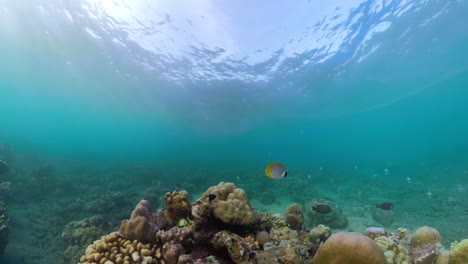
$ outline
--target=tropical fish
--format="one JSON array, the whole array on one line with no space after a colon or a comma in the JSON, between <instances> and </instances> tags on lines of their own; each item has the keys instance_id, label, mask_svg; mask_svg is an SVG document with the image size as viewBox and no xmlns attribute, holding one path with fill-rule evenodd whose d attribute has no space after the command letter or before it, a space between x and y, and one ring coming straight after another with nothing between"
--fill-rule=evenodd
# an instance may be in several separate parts
<instances>
[{"instance_id":1,"label":"tropical fish","mask_svg":"<svg viewBox=\"0 0 468 264\"><path fill-rule=\"evenodd\" d=\"M9 165L5 162L1 160L0 161L0 174L6 173L10 171Z\"/></svg>"},{"instance_id":2,"label":"tropical fish","mask_svg":"<svg viewBox=\"0 0 468 264\"><path fill-rule=\"evenodd\" d=\"M216 199L217 196L214 194L209 194L207 198L209 202L211 202L215 199Z\"/></svg>"},{"instance_id":3,"label":"tropical fish","mask_svg":"<svg viewBox=\"0 0 468 264\"><path fill-rule=\"evenodd\" d=\"M266 166L265 171L266 176L271 179L277 179L275 180L286 178L287 176L287 172L284 165L283 164L278 162L273 162L275 163L271 163Z\"/></svg>"},{"instance_id":4,"label":"tropical fish","mask_svg":"<svg viewBox=\"0 0 468 264\"><path fill-rule=\"evenodd\" d=\"M394 207L392 203L388 202L384 202L384 203L377 204L376 207L384 210L390 210L394 208L392 207Z\"/></svg>"},{"instance_id":5,"label":"tropical fish","mask_svg":"<svg viewBox=\"0 0 468 264\"><path fill-rule=\"evenodd\" d=\"M327 214L331 212L332 211L330 207L330 206L323 204L318 204L320 205L316 205L311 208L318 213L323 214Z\"/></svg>"}]
</instances>

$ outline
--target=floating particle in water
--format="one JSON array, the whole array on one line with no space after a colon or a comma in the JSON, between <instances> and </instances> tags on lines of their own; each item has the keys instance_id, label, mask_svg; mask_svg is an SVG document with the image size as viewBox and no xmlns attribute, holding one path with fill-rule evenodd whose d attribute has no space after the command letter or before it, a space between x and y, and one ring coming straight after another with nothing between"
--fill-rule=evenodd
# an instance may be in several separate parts
<instances>
[{"instance_id":1,"label":"floating particle in water","mask_svg":"<svg viewBox=\"0 0 468 264\"><path fill-rule=\"evenodd\" d=\"M427 191L426 194L428 197L428 198L432 198L433 193L431 191Z\"/></svg>"},{"instance_id":2,"label":"floating particle in water","mask_svg":"<svg viewBox=\"0 0 468 264\"><path fill-rule=\"evenodd\" d=\"M356 166L355 164L354 169L357 170L358 168L357 164Z\"/></svg>"}]
</instances>

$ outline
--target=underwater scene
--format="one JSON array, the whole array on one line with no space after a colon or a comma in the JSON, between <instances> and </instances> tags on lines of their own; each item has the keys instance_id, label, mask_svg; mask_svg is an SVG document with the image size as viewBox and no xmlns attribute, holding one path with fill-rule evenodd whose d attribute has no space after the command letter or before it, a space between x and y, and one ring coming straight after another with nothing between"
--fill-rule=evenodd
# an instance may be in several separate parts
<instances>
[{"instance_id":1,"label":"underwater scene","mask_svg":"<svg viewBox=\"0 0 468 264\"><path fill-rule=\"evenodd\" d=\"M299 0L295 1L135 0L0 0L0 260L0 264L151 264L228 263L301 264L468 264L468 1L462 0Z\"/></svg>"}]
</instances>

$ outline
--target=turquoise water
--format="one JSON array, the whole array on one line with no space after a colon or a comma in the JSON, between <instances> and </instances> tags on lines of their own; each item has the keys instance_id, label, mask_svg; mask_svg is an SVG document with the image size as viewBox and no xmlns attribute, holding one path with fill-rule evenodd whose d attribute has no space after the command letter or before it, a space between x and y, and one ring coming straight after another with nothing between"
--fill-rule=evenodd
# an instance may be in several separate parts
<instances>
[{"instance_id":1,"label":"turquoise water","mask_svg":"<svg viewBox=\"0 0 468 264\"><path fill-rule=\"evenodd\" d=\"M467 219L468 177L468 28L468 3L464 1L346 1L297 1L259 2L238 1L234 3L203 1L196 4L182 1L112 1L83 0L68 3L61 1L0 1L0 114L0 144L7 144L14 158L10 164L17 172L0 179L11 182L13 193L4 199L10 204L13 235L6 253L17 257L27 236L14 230L24 224L22 210L38 211L42 203L87 197L91 199L132 185L137 193L156 181L163 182L169 191L176 182L196 196L220 181L231 181L244 188L260 208L274 202L280 209L286 202L303 202L317 195L333 197L350 214L385 199L393 201L401 218L395 225L413 228L426 224L435 226L448 241L468 238L468 226L455 219ZM40 192L41 182L29 185L30 170L51 163L56 181L66 181ZM265 165L273 161L282 161L290 172L286 180L271 182L263 174ZM62 220L50 240L56 239L67 221L89 216L84 213ZM100 190L78 187L82 183L99 184ZM357 220L350 228L359 229L366 225ZM27 195L31 187L38 188L33 199ZM36 256L31 263L41 263L44 259ZM66 185L71 191L59 191ZM130 199L140 200L139 193Z\"/></svg>"}]
</instances>

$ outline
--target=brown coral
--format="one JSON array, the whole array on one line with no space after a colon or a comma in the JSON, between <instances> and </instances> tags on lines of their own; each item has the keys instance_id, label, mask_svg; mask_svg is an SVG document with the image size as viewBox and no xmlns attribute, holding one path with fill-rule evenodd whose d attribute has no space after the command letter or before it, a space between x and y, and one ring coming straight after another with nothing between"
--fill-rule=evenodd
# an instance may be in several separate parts
<instances>
[{"instance_id":1,"label":"brown coral","mask_svg":"<svg viewBox=\"0 0 468 264\"><path fill-rule=\"evenodd\" d=\"M302 228L304 221L304 217L302 212L298 205L298 204L295 203L287 207L285 214L286 223L290 226L291 229L298 230L302 230Z\"/></svg>"},{"instance_id":2,"label":"brown coral","mask_svg":"<svg viewBox=\"0 0 468 264\"><path fill-rule=\"evenodd\" d=\"M355 232L340 232L334 234L328 238L322 246L318 250L313 261L314 264L387 264L387 261L383 251L373 240L365 236Z\"/></svg>"},{"instance_id":3,"label":"brown coral","mask_svg":"<svg viewBox=\"0 0 468 264\"><path fill-rule=\"evenodd\" d=\"M215 198L210 201L211 211L214 217L226 224L233 225L251 225L257 223L260 219L259 213L251 207L244 191L238 188L232 183L226 183L222 182L215 186L211 187L204 193L200 199L200 201L206 201L210 195L214 195Z\"/></svg>"},{"instance_id":4,"label":"brown coral","mask_svg":"<svg viewBox=\"0 0 468 264\"><path fill-rule=\"evenodd\" d=\"M424 226L417 229L411 237L410 241L410 245L411 255L414 263L419 264L433 263L435 260L438 254L443 248L441 244L441 237L438 231L436 229L426 226Z\"/></svg>"},{"instance_id":5,"label":"brown coral","mask_svg":"<svg viewBox=\"0 0 468 264\"><path fill-rule=\"evenodd\" d=\"M141 200L136 207L132 212L130 219L122 221L119 232L121 236L132 240L136 240L144 242L149 242L154 240L154 234L158 231L158 227L154 221L152 214L152 210L150 204L145 200Z\"/></svg>"},{"instance_id":6,"label":"brown coral","mask_svg":"<svg viewBox=\"0 0 468 264\"><path fill-rule=\"evenodd\" d=\"M436 229L427 226L423 226L423 227L418 228L411 237L410 244L411 249L415 249L419 248L436 243L442 242L441 241L441 237L439 233Z\"/></svg>"},{"instance_id":7,"label":"brown coral","mask_svg":"<svg viewBox=\"0 0 468 264\"><path fill-rule=\"evenodd\" d=\"M205 199L205 200L198 199L192 206L191 213L192 213L193 221L193 227L196 231L197 230L206 225L211 215L211 203Z\"/></svg>"},{"instance_id":8,"label":"brown coral","mask_svg":"<svg viewBox=\"0 0 468 264\"><path fill-rule=\"evenodd\" d=\"M261 246L262 246L266 243L271 241L271 239L270 234L266 231L261 231L256 234L256 238L255 239L257 243Z\"/></svg>"},{"instance_id":9,"label":"brown coral","mask_svg":"<svg viewBox=\"0 0 468 264\"><path fill-rule=\"evenodd\" d=\"M210 242L215 249L222 250L227 250L228 253L232 261L237 264L242 263L255 263L255 253L252 248L252 246L248 243L241 237L235 234L228 231L220 231L214 235Z\"/></svg>"},{"instance_id":10,"label":"brown coral","mask_svg":"<svg viewBox=\"0 0 468 264\"><path fill-rule=\"evenodd\" d=\"M181 219L188 219L191 215L191 210L190 203L188 199L188 194L185 190L180 192L166 193L165 195L166 207L164 211L164 216L171 226L175 226Z\"/></svg>"}]
</instances>

